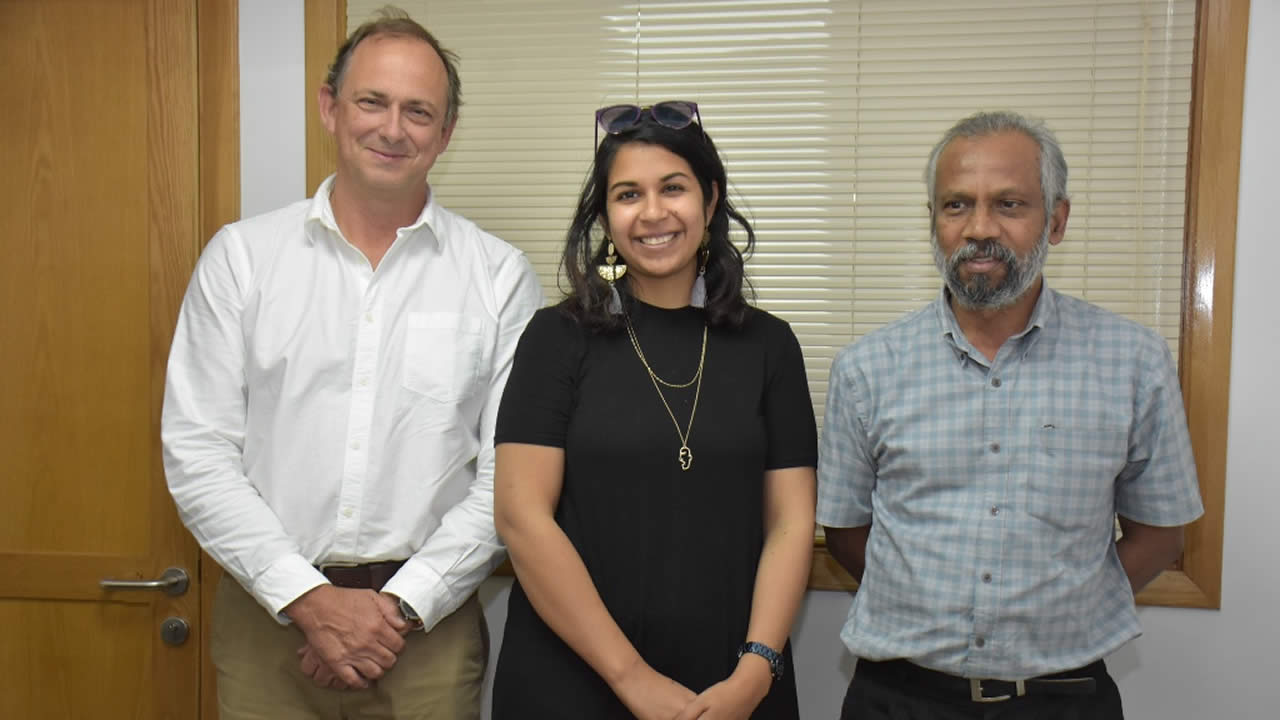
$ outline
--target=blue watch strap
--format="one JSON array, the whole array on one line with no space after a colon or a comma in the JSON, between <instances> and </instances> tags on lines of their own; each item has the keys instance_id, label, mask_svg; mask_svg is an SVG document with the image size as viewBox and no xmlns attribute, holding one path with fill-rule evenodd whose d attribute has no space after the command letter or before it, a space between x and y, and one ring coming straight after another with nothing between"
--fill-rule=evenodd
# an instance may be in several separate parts
<instances>
[{"instance_id":1,"label":"blue watch strap","mask_svg":"<svg viewBox=\"0 0 1280 720\"><path fill-rule=\"evenodd\" d=\"M781 653L761 643L751 641L744 643L738 651L738 658L747 653L755 654L765 659L769 665L771 678L775 681L781 678L785 670L785 662Z\"/></svg>"}]
</instances>

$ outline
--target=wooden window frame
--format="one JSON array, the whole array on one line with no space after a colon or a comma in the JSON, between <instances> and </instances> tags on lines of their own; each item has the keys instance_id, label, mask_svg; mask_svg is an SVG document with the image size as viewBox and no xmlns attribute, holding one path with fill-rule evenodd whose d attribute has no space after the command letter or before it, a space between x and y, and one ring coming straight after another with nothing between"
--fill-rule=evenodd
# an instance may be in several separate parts
<instances>
[{"instance_id":1,"label":"wooden window frame","mask_svg":"<svg viewBox=\"0 0 1280 720\"><path fill-rule=\"evenodd\" d=\"M1206 515L1187 528L1184 552L1175 567L1164 572L1138 595L1139 604L1220 609L1228 424L1228 399L1241 131L1249 0L1198 0L1188 158L1179 373ZM305 35L306 181L309 194L336 166L336 151L318 115L316 91L338 46L346 39L346 0L305 0ZM836 563L820 538L816 539L809 589L853 590L857 583Z\"/></svg>"}]
</instances>

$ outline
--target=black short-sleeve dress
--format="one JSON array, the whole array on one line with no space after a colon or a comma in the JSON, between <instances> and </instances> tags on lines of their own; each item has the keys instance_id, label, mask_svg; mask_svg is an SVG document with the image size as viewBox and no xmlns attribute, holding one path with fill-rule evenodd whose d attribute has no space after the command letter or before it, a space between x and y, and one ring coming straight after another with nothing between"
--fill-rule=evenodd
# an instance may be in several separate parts
<instances>
[{"instance_id":1,"label":"black short-sleeve dress","mask_svg":"<svg viewBox=\"0 0 1280 720\"><path fill-rule=\"evenodd\" d=\"M763 478L765 470L816 465L816 427L800 347L788 324L762 311L751 309L742 329L710 329L702 385L688 442L694 460L687 471L680 468L680 438L626 332L597 334L586 331L556 307L537 312L520 341L499 412L495 441L557 446L565 449L565 475L555 518L578 551L609 613L652 668L699 692L731 675L747 632L755 577L763 541ZM493 718L630 718L630 714L598 675L540 620L517 581L512 588L493 690ZM629 314L649 366L664 380L682 384L695 376L704 326L702 309L666 310L634 302ZM799 713L788 645L786 673L757 709L754 718L795 718ZM696 388L692 385L683 389L662 388L682 430L688 422Z\"/></svg>"}]
</instances>

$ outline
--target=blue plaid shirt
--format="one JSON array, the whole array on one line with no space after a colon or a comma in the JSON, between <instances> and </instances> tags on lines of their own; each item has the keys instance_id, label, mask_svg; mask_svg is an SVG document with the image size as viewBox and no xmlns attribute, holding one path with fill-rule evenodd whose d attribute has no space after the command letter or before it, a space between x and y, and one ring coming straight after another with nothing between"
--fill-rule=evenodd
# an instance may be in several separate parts
<instances>
[{"instance_id":1,"label":"blue plaid shirt","mask_svg":"<svg viewBox=\"0 0 1280 720\"><path fill-rule=\"evenodd\" d=\"M1115 513L1152 526L1179 526L1198 518L1202 508L1177 376L1165 341L1149 329L1083 301L1043 287L1027 328L1004 343L991 363L964 338L944 293L930 305L872 333L840 352L833 365L820 450L818 522L833 528L871 525L864 577L840 637L855 656L876 660L906 658L929 668L967 677L1018 679L1078 667L1098 659L1140 634L1133 596L1114 543Z\"/></svg>"}]
</instances>

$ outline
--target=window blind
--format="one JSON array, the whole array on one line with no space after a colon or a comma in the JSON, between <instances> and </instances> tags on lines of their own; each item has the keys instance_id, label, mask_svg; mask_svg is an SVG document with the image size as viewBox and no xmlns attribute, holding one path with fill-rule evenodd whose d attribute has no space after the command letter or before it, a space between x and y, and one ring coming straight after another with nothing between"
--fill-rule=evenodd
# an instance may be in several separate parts
<instances>
[{"instance_id":1,"label":"window blind","mask_svg":"<svg viewBox=\"0 0 1280 720\"><path fill-rule=\"evenodd\" d=\"M1070 166L1072 209L1064 242L1050 250L1046 275L1051 286L1129 316L1163 334L1176 356L1180 316L1185 180L1195 14L1195 0L976 0L961 6L945 0L778 0L631 2L600 0L407 0L401 5L461 57L464 104L451 147L431 173L440 201L527 252L553 301L561 296L556 274L563 238L592 155L593 111L609 103L693 99L727 164L731 196L757 228L758 245L747 267L758 305L790 321L804 348L813 400L821 421L831 359L847 343L934 298L941 286L930 252L923 168L932 145L952 123L977 110L1010 109L1045 119L1058 135ZM347 0L349 29L371 16L383 0Z\"/></svg>"}]
</instances>

